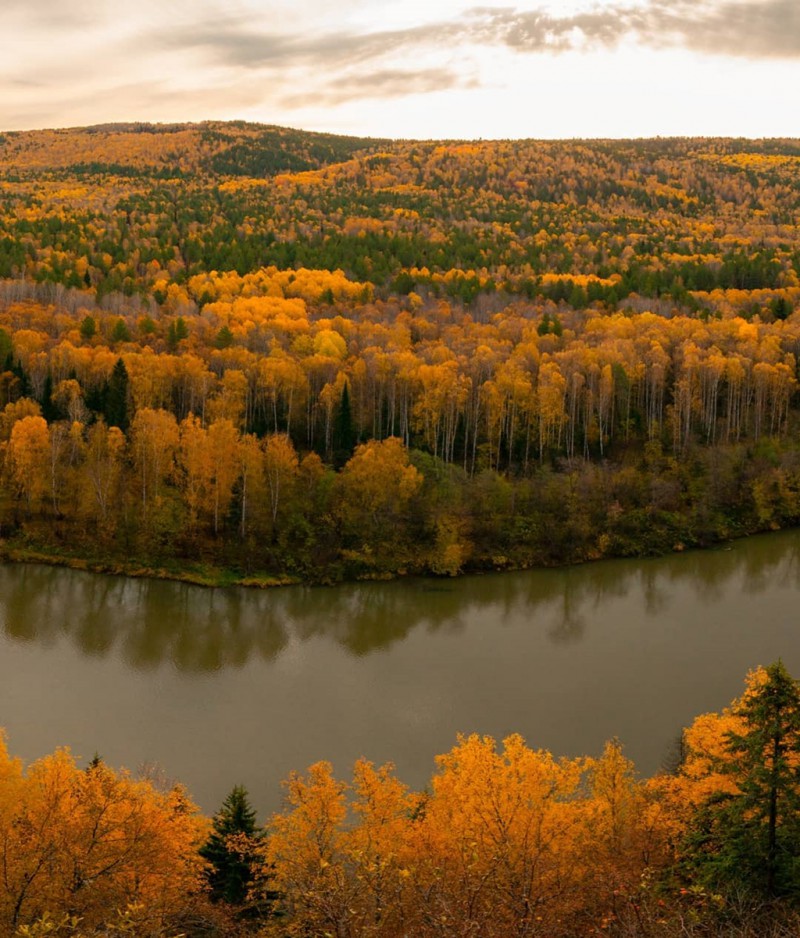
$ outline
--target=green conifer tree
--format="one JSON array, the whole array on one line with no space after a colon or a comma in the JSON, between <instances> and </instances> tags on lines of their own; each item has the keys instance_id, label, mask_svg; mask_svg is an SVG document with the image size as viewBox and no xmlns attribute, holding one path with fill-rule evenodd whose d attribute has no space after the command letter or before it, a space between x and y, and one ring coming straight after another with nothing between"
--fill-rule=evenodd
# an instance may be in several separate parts
<instances>
[{"instance_id":1,"label":"green conifer tree","mask_svg":"<svg viewBox=\"0 0 800 938\"><path fill-rule=\"evenodd\" d=\"M344 465L352 454L355 443L355 437L349 391L349 385L345 381L335 420L333 438L333 453L334 463L338 466Z\"/></svg>"},{"instance_id":2,"label":"green conifer tree","mask_svg":"<svg viewBox=\"0 0 800 938\"><path fill-rule=\"evenodd\" d=\"M738 790L735 794L717 794L699 812L686 844L687 865L701 881L722 892L751 894L758 897L800 899L800 685L788 673L781 661L766 668L766 682L754 691L746 695L736 713L744 722L743 732L728 734L725 758L716 768L734 779Z\"/></svg>"},{"instance_id":3,"label":"green conifer tree","mask_svg":"<svg viewBox=\"0 0 800 938\"><path fill-rule=\"evenodd\" d=\"M96 334L97 330L96 323L93 317L86 315L81 323L79 331L82 338L86 341L90 341Z\"/></svg>"},{"instance_id":4,"label":"green conifer tree","mask_svg":"<svg viewBox=\"0 0 800 938\"><path fill-rule=\"evenodd\" d=\"M132 339L127 324L121 316L115 324L111 334L111 342L115 344L121 342L128 342Z\"/></svg>"},{"instance_id":5,"label":"green conifer tree","mask_svg":"<svg viewBox=\"0 0 800 938\"><path fill-rule=\"evenodd\" d=\"M225 349L229 347L233 344L234 338L233 334L227 325L223 325L218 332L214 344L217 349Z\"/></svg>"},{"instance_id":6,"label":"green conifer tree","mask_svg":"<svg viewBox=\"0 0 800 938\"><path fill-rule=\"evenodd\" d=\"M247 902L249 886L253 879L256 860L255 849L262 834L257 828L255 810L250 806L246 789L238 785L233 788L212 820L213 830L207 842L200 850L200 855L210 863L208 875L212 901L241 906Z\"/></svg>"},{"instance_id":7,"label":"green conifer tree","mask_svg":"<svg viewBox=\"0 0 800 938\"><path fill-rule=\"evenodd\" d=\"M128 400L129 388L129 376L123 360L119 358L114 367L103 398L103 413L108 427L117 427L124 432L128 430L129 420Z\"/></svg>"}]
</instances>

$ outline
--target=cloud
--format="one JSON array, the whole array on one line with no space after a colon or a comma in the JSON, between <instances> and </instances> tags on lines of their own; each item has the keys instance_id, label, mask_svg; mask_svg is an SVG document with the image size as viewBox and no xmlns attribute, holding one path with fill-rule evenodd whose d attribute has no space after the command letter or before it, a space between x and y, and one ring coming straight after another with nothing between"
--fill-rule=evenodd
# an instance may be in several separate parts
<instances>
[{"instance_id":1,"label":"cloud","mask_svg":"<svg viewBox=\"0 0 800 938\"><path fill-rule=\"evenodd\" d=\"M298 31L291 17L257 17L239 1L219 6L219 0L206 0L173 19L168 27L148 25L128 46L193 56L197 63L251 81L264 81L264 98L284 110L318 105L330 108L360 98L399 98L407 95L479 87L476 62L480 49L506 49L521 56L612 49L624 42L656 49L687 48L703 54L763 59L800 57L800 0L616 0L565 16L542 8L521 10L514 6L475 6L460 16L397 29L313 28L313 17ZM416 63L412 70L405 65L410 59Z\"/></svg>"},{"instance_id":2,"label":"cloud","mask_svg":"<svg viewBox=\"0 0 800 938\"><path fill-rule=\"evenodd\" d=\"M325 0L138 0L124 10L111 0L0 0L0 31L12 40L0 65L0 126L64 125L125 112L126 118L175 120L236 116L244 110L291 122L291 109L317 107L330 110L363 99L377 101L438 92L506 87L502 63L520 59L633 46L648 49L687 49L708 56L792 62L800 57L800 0L599 0L594 7L567 14L545 0L466 0L460 16L452 15L458 0L427 6L427 23L412 16L414 4L408 4L400 21L408 25L388 27L383 0L342 0L335 9Z\"/></svg>"},{"instance_id":3,"label":"cloud","mask_svg":"<svg viewBox=\"0 0 800 938\"><path fill-rule=\"evenodd\" d=\"M402 29L368 31L338 30L315 33L310 25L301 32L283 32L242 13L231 15L230 8L200 7L204 16L182 26L178 22L147 37L152 43L173 50L197 50L215 64L248 69L294 66L325 70L374 62L398 54L421 50L448 50L478 46L504 46L519 53L557 53L593 48L612 48L627 38L653 48L683 47L704 53L756 58L800 58L800 0L650 0L643 4L611 2L571 15L556 15L544 9L522 10L512 7L473 7L457 20L445 20Z\"/></svg>"},{"instance_id":4,"label":"cloud","mask_svg":"<svg viewBox=\"0 0 800 938\"><path fill-rule=\"evenodd\" d=\"M67 30L84 28L105 19L111 13L107 0L71 0L67 3L56 0L3 0L0 16L5 21L11 19L30 23L38 27L45 27L49 30Z\"/></svg>"},{"instance_id":5,"label":"cloud","mask_svg":"<svg viewBox=\"0 0 800 938\"><path fill-rule=\"evenodd\" d=\"M285 66L328 68L345 64L351 65L376 60L396 52L423 46L435 47L443 42L464 37L463 26L454 22L397 30L362 32L352 31L285 33L260 29L248 17L229 17L225 19L209 18L146 37L155 45L174 50L198 50L206 54L213 63L236 68L257 68Z\"/></svg>"},{"instance_id":6,"label":"cloud","mask_svg":"<svg viewBox=\"0 0 800 938\"><path fill-rule=\"evenodd\" d=\"M344 76L330 82L322 90L287 95L280 102L281 106L289 109L324 106L335 106L350 101L372 98L392 99L411 95L477 87L478 83L475 77L466 78L459 73L445 68L434 68L418 71L409 71L398 69L387 69L370 72L368 83L359 75Z\"/></svg>"},{"instance_id":7,"label":"cloud","mask_svg":"<svg viewBox=\"0 0 800 938\"><path fill-rule=\"evenodd\" d=\"M661 1L653 5L651 20L638 30L639 36L650 44L657 45L663 40L672 45L681 45L697 51L755 58L800 58L800 4L795 0L732 0L719 4L679 2L671 4Z\"/></svg>"},{"instance_id":8,"label":"cloud","mask_svg":"<svg viewBox=\"0 0 800 938\"><path fill-rule=\"evenodd\" d=\"M561 52L593 47L612 48L625 39L631 38L644 45L657 48L683 47L707 54L754 58L800 58L800 2L796 0L688 0L651 0L644 5L608 4L589 11L566 16L556 16L542 10L520 11L515 8L473 8L468 15L471 22L468 29L476 41L503 44L520 53Z\"/></svg>"}]
</instances>

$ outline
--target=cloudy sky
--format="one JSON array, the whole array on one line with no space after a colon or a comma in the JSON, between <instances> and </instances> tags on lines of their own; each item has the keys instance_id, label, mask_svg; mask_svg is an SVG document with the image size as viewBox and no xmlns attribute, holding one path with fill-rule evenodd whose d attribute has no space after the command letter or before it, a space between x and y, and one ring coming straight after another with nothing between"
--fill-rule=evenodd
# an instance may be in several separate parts
<instances>
[{"instance_id":1,"label":"cloudy sky","mask_svg":"<svg viewBox=\"0 0 800 938\"><path fill-rule=\"evenodd\" d=\"M74 126L113 121L145 120L159 122L240 118L316 130L393 137L600 137L680 135L800 136L800 0L505 0L138 0L124 5L118 0L0 0L0 130Z\"/></svg>"}]
</instances>

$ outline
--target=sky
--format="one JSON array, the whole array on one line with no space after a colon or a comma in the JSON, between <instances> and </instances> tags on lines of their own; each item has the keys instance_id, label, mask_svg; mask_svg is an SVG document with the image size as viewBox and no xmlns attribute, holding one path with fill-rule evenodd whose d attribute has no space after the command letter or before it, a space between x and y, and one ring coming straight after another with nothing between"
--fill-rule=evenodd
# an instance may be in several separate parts
<instances>
[{"instance_id":1,"label":"sky","mask_svg":"<svg viewBox=\"0 0 800 938\"><path fill-rule=\"evenodd\" d=\"M0 0L0 130L79 126L118 121L175 122L242 119L312 130L391 138L550 138L700 135L800 137L800 0L547 0L515 3L511 0L187 0L11 0Z\"/></svg>"}]
</instances>

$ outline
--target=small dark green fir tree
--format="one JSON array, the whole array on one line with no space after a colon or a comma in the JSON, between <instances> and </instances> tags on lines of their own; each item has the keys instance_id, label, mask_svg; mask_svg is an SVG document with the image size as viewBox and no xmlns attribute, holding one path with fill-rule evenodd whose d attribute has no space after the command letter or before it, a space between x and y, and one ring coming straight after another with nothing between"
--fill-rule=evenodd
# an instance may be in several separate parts
<instances>
[{"instance_id":1,"label":"small dark green fir tree","mask_svg":"<svg viewBox=\"0 0 800 938\"><path fill-rule=\"evenodd\" d=\"M350 402L349 385L345 381L335 420L333 438L333 453L334 463L338 466L344 465L352 454L355 443L355 433Z\"/></svg>"},{"instance_id":2,"label":"small dark green fir tree","mask_svg":"<svg viewBox=\"0 0 800 938\"><path fill-rule=\"evenodd\" d=\"M115 365L107 385L106 391L103 397L103 413L108 427L117 427L124 432L128 430L129 418L129 406L128 402L129 390L129 377L124 361L120 357Z\"/></svg>"},{"instance_id":3,"label":"small dark green fir tree","mask_svg":"<svg viewBox=\"0 0 800 938\"><path fill-rule=\"evenodd\" d=\"M51 375L49 371L45 379L40 405L41 403L41 413L48 424L60 419L63 416L59 411L53 400L53 384Z\"/></svg>"},{"instance_id":4,"label":"small dark green fir tree","mask_svg":"<svg viewBox=\"0 0 800 938\"><path fill-rule=\"evenodd\" d=\"M188 337L189 331L184 319L180 315L177 319L170 323L167 336L167 344L169 352L175 352L178 348L180 342Z\"/></svg>"},{"instance_id":5,"label":"small dark green fir tree","mask_svg":"<svg viewBox=\"0 0 800 938\"><path fill-rule=\"evenodd\" d=\"M110 337L112 343L127 342L131 340L130 332L124 319L120 317L115 324Z\"/></svg>"},{"instance_id":6,"label":"small dark green fir tree","mask_svg":"<svg viewBox=\"0 0 800 938\"><path fill-rule=\"evenodd\" d=\"M96 334L97 329L95 319L87 314L82 321L79 329L81 337L86 341L90 341Z\"/></svg>"},{"instance_id":7,"label":"small dark green fir tree","mask_svg":"<svg viewBox=\"0 0 800 938\"><path fill-rule=\"evenodd\" d=\"M257 827L255 810L250 805L246 788L235 785L212 821L213 830L207 842L200 850L200 855L210 863L208 874L212 901L225 902L234 906L244 906L248 899L248 890L253 878L257 860L255 849L262 835Z\"/></svg>"},{"instance_id":8,"label":"small dark green fir tree","mask_svg":"<svg viewBox=\"0 0 800 938\"><path fill-rule=\"evenodd\" d=\"M4 329L0 328L0 370L10 370L13 364L12 343L10 334Z\"/></svg>"},{"instance_id":9,"label":"small dark green fir tree","mask_svg":"<svg viewBox=\"0 0 800 938\"><path fill-rule=\"evenodd\" d=\"M223 325L218 332L214 342L216 349L225 349L230 347L233 343L234 337L231 331L227 325Z\"/></svg>"}]
</instances>

